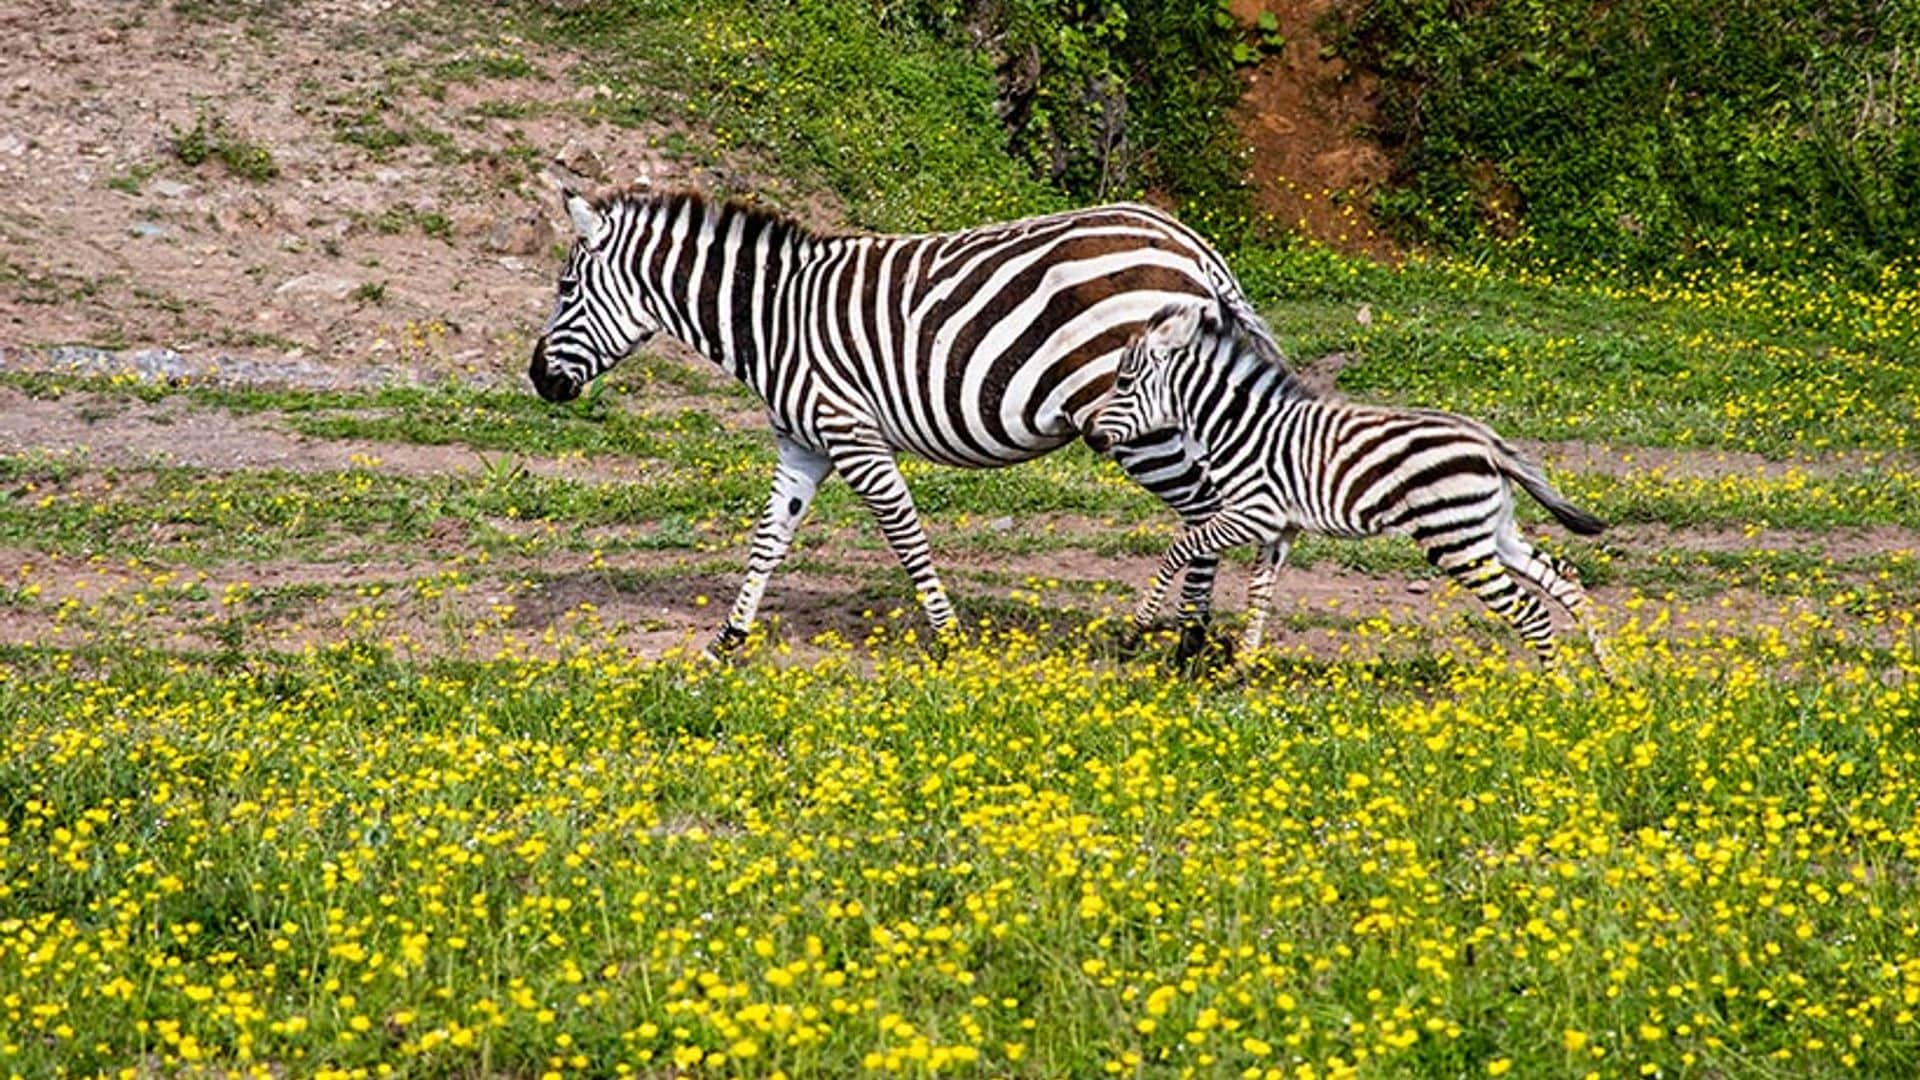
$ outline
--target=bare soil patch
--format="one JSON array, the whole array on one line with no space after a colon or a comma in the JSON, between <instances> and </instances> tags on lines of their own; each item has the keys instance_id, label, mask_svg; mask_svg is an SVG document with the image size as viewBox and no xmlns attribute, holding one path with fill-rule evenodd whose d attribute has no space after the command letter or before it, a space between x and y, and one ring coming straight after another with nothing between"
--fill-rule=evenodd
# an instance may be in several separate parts
<instances>
[{"instance_id":1,"label":"bare soil patch","mask_svg":"<svg viewBox=\"0 0 1920 1080\"><path fill-rule=\"evenodd\" d=\"M1821 478L1844 476L1878 466L1911 464L1911 456L1881 451L1841 451L1786 460L1771 459L1756 453L1711 448L1697 449L1640 446L1616 446L1604 443L1516 440L1516 444L1541 462L1567 471L1621 477L1654 474L1668 477L1716 479L1727 475L1779 479L1795 474Z\"/></svg>"},{"instance_id":2,"label":"bare soil patch","mask_svg":"<svg viewBox=\"0 0 1920 1080\"><path fill-rule=\"evenodd\" d=\"M604 88L577 78L578 59L507 35L486 8L337 0L297 4L130 4L113 0L27 0L0 8L8 62L0 76L0 357L19 367L39 347L83 342L112 350L165 349L197 371L258 361L317 368L349 382L461 378L520 384L530 342L551 305L552 278L571 230L542 172L564 161L578 184L747 182L812 220L837 223L840 210L825 197L797 195L745 158L708 170L663 149L675 133L660 125L615 126L604 119Z\"/></svg>"},{"instance_id":3,"label":"bare soil patch","mask_svg":"<svg viewBox=\"0 0 1920 1080\"><path fill-rule=\"evenodd\" d=\"M440 445L310 437L288 430L286 417L270 412L246 415L200 407L174 396L153 403L81 392L46 401L0 385L0 452L81 455L97 467L179 466L220 471L272 469L300 472L327 472L366 467L413 477L483 472L489 465L481 453L461 444ZM606 455L558 458L513 454L510 460L528 472L590 482L634 482L654 471L648 463Z\"/></svg>"},{"instance_id":4,"label":"bare soil patch","mask_svg":"<svg viewBox=\"0 0 1920 1080\"><path fill-rule=\"evenodd\" d=\"M571 78L572 60L505 37L476 18L465 25L403 5L344 3L248 6L243 18L198 13L201 5L131 5L103 0L30 0L0 12L9 59L0 94L0 344L31 346L72 342L166 347L190 354L269 355L352 369L518 378L530 336L545 315L566 223L539 171L571 142L602 181L622 181L643 173L671 183L686 172L651 144L652 130L615 129L595 116L596 92ZM196 164L179 147L196 132L259 153L237 169L215 152Z\"/></svg>"},{"instance_id":5,"label":"bare soil patch","mask_svg":"<svg viewBox=\"0 0 1920 1080\"><path fill-rule=\"evenodd\" d=\"M1232 0L1230 10L1243 25L1252 26L1263 11L1272 11L1286 44L1251 69L1234 119L1249 149L1248 178L1254 189L1256 206L1278 223L1344 252L1392 257L1395 245L1375 227L1369 208L1370 193L1388 178L1392 163L1368 133L1374 125L1379 94L1377 77L1324 53L1317 23L1334 8L1339 0Z\"/></svg>"},{"instance_id":6,"label":"bare soil patch","mask_svg":"<svg viewBox=\"0 0 1920 1080\"><path fill-rule=\"evenodd\" d=\"M1640 524L1615 527L1606 534L1606 542L1625 547L1654 550L1675 549L1714 553L1769 552L1807 552L1840 561L1862 557L1920 553L1920 529L1891 526L1876 526L1822 530L1792 529L1690 528L1680 529L1658 524Z\"/></svg>"},{"instance_id":7,"label":"bare soil patch","mask_svg":"<svg viewBox=\"0 0 1920 1080\"><path fill-rule=\"evenodd\" d=\"M365 551L346 563L285 560L188 569L102 559L68 559L23 549L0 549L0 588L38 585L32 599L0 604L0 641L74 645L130 637L157 647L212 649L227 643L229 615L243 616L247 648L289 652L351 639L376 639L421 655L553 654L570 643L602 641L650 658L703 645L723 618L740 581L744 550L625 552L603 556L563 551L494 560L430 549ZM1473 597L1441 581L1376 577L1325 566L1283 569L1276 591L1275 638L1288 654L1326 659L1374 653L1419 636L1446 638L1471 628L1478 636L1506 640ZM863 641L880 625L892 636L926 631L906 579L887 552L852 548L842 530L815 537L789 568L776 575L761 607L768 640L803 662L824 654L826 640ZM944 555L940 562L963 618L1022 623L1051 634L1079 635L1091 620L1124 618L1157 559L1147 556L1107 557L1073 550L1010 556ZM1730 590L1708 604L1670 608L1672 632L1696 632L1711 619L1733 626L1782 625L1802 610L1746 590ZM1227 563L1216 587L1223 628L1236 625L1244 604L1249 568ZM1621 612L1630 593L1605 587L1594 591L1603 608ZM238 587L251 598L231 613L222 599ZM806 568L827 553L838 571ZM1356 635L1362 621L1385 629Z\"/></svg>"}]
</instances>

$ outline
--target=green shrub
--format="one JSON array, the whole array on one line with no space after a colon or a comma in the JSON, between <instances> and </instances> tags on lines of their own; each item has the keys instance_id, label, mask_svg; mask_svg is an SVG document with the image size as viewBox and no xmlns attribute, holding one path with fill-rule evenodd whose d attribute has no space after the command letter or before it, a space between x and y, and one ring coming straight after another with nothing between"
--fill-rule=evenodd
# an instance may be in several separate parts
<instances>
[{"instance_id":1,"label":"green shrub","mask_svg":"<svg viewBox=\"0 0 1920 1080\"><path fill-rule=\"evenodd\" d=\"M1250 62L1281 40L1271 32L1244 34L1220 0L904 0L884 9L889 20L934 28L950 40L975 47L995 64L1010 149L1041 177L1083 201L1129 196L1151 187L1190 203L1227 206L1243 215L1248 201L1237 163L1240 144L1226 115L1241 94L1235 64Z\"/></svg>"},{"instance_id":2,"label":"green shrub","mask_svg":"<svg viewBox=\"0 0 1920 1080\"><path fill-rule=\"evenodd\" d=\"M1527 236L1560 258L1621 260L1638 267L1665 265L1696 255L1737 256L1750 264L1784 269L1837 259L1871 266L1912 247L1920 231L1920 90L1912 45L1920 24L1915 5L1884 0L1756 0L1732 6L1699 0L1597 6L1582 0L1491 0L1468 11L1458 0L1361 0L1346 12L1341 48L1386 77L1381 135L1398 153L1398 175L1376 204L1381 217L1412 239L1457 247Z\"/></svg>"},{"instance_id":3,"label":"green shrub","mask_svg":"<svg viewBox=\"0 0 1920 1080\"><path fill-rule=\"evenodd\" d=\"M797 0L791 3L758 3L746 0L623 0L546 18L547 33L588 55L588 77L613 92L604 114L619 123L690 123L702 134L682 149L721 164L737 154L805 187L828 187L843 200L851 217L864 226L887 229L943 228L1064 207L1060 192L1035 179L1006 151L995 109L993 73L984 61L922 29L877 19L871 5L857 0Z\"/></svg>"},{"instance_id":4,"label":"green shrub","mask_svg":"<svg viewBox=\"0 0 1920 1080\"><path fill-rule=\"evenodd\" d=\"M592 79L614 90L611 115L616 121L689 120L705 134L701 150L723 160L731 150L749 150L789 178L833 188L859 223L882 228L942 228L1157 191L1181 203L1186 216L1224 236L1250 219L1228 112L1239 93L1234 64L1277 42L1272 34L1238 29L1222 2L1018 0L800 0L762 4L739 0L620 0L561 14L535 14L552 37L589 53Z\"/></svg>"}]
</instances>

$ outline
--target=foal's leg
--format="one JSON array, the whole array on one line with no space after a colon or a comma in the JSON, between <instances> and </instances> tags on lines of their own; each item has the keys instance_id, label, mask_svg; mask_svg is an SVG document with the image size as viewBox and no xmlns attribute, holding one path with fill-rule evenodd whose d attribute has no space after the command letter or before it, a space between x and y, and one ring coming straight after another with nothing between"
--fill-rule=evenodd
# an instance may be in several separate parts
<instances>
[{"instance_id":1,"label":"foal's leg","mask_svg":"<svg viewBox=\"0 0 1920 1080\"><path fill-rule=\"evenodd\" d=\"M1517 526L1509 521L1496 538L1499 561L1516 576L1533 585L1567 611L1572 620L1585 634L1593 650L1597 664L1604 673L1610 669L1610 655L1601 639L1589 596L1579 582L1577 573L1572 566L1550 554L1539 551L1524 539Z\"/></svg>"},{"instance_id":2,"label":"foal's leg","mask_svg":"<svg viewBox=\"0 0 1920 1080\"><path fill-rule=\"evenodd\" d=\"M1539 657L1544 667L1551 669L1557 665L1556 647L1550 618L1536 597L1521 587L1498 559L1492 536L1461 548L1448 548L1437 553L1433 547L1425 548L1429 560L1464 587L1474 592L1487 607L1508 621Z\"/></svg>"},{"instance_id":3,"label":"foal's leg","mask_svg":"<svg viewBox=\"0 0 1920 1080\"><path fill-rule=\"evenodd\" d=\"M1271 609L1273 588L1278 571L1283 564L1298 530L1290 528L1282 532L1279 538L1261 545L1254 575L1249 588L1248 621L1241 647L1242 655L1251 655L1263 643L1265 626Z\"/></svg>"},{"instance_id":4,"label":"foal's leg","mask_svg":"<svg viewBox=\"0 0 1920 1080\"><path fill-rule=\"evenodd\" d=\"M1173 578L1197 558L1214 557L1227 548L1263 540L1272 531L1230 510L1213 516L1203 523L1189 530L1172 545L1144 591L1134 614L1135 633L1144 633L1158 616Z\"/></svg>"},{"instance_id":5,"label":"foal's leg","mask_svg":"<svg viewBox=\"0 0 1920 1080\"><path fill-rule=\"evenodd\" d=\"M1186 527L1197 527L1221 511L1219 496L1192 444L1177 430L1153 432L1111 450L1112 457L1131 477L1177 511ZM1184 659L1204 648L1218 563L1217 553L1196 555L1187 568L1183 582L1179 619L1181 626L1180 658Z\"/></svg>"}]
</instances>

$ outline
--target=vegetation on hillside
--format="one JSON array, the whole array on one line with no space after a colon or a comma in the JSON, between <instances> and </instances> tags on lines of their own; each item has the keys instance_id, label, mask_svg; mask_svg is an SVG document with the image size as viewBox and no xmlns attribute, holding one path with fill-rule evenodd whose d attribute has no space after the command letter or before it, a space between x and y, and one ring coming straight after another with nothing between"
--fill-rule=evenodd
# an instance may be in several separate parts
<instances>
[{"instance_id":1,"label":"vegetation on hillside","mask_svg":"<svg viewBox=\"0 0 1920 1080\"><path fill-rule=\"evenodd\" d=\"M1915 75L1916 8L1883 0L1764 0L1730 16L1707 0L1595 7L1572 0L1497 0L1469 17L1448 0L1353 0L1330 15L1324 30L1350 60L1383 76L1382 138L1396 154L1397 168L1376 196L1378 211L1406 238L1435 248L1607 263L1641 271L1730 255L1779 272L1838 264L1857 277L1913 250L1920 233L1920 76ZM1237 68L1274 39L1237 23L1219 0L895 0L877 5L849 0L748 4L738 0L615 0L559 15L533 8L533 21L557 39L585 49L596 78L617 90L616 118L692 121L715 154L744 148L770 156L781 171L832 187L861 224L892 229L949 226L1080 202L1157 192L1228 249L1277 240L1253 227L1230 107L1239 94Z\"/></svg>"},{"instance_id":2,"label":"vegetation on hillside","mask_svg":"<svg viewBox=\"0 0 1920 1080\"><path fill-rule=\"evenodd\" d=\"M1693 256L1734 256L1774 270L1834 261L1869 267L1916 248L1920 225L1920 69L1915 68L1920 7L1890 0L1761 0L1732 7L1709 0L1597 5L1581 0L1493 0L1466 13L1452 0L1359 0L1347 7L1345 51L1385 76L1381 135L1398 154L1397 172L1376 203L1385 218L1416 239L1449 247L1525 235L1558 258L1621 259L1641 269Z\"/></svg>"},{"instance_id":3,"label":"vegetation on hillside","mask_svg":"<svg viewBox=\"0 0 1920 1080\"><path fill-rule=\"evenodd\" d=\"M617 0L559 14L529 8L530 26L583 54L593 79L614 91L610 118L623 122L689 123L702 134L681 141L687 152L715 156L751 151L784 175L832 188L859 224L888 230L956 227L1091 201L1135 197L1152 188L1179 202L1185 215L1220 239L1247 225L1247 211L1226 111L1236 97L1235 48L1247 39L1218 3L1062 4L911 0L879 5L848 0L756 4L735 0Z\"/></svg>"}]
</instances>

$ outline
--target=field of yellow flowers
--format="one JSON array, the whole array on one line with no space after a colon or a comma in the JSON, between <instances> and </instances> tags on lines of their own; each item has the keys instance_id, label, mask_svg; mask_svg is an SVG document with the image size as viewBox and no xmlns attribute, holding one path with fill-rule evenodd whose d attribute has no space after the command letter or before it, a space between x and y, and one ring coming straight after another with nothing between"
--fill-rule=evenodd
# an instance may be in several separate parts
<instances>
[{"instance_id":1,"label":"field of yellow flowers","mask_svg":"<svg viewBox=\"0 0 1920 1080\"><path fill-rule=\"evenodd\" d=\"M268 392L39 375L5 377L7 407L100 430L167 408L242 431L261 459L213 467L31 449L0 460L0 1076L226 1077L927 1076L1912 1076L1920 1059L1920 509L1920 477L1905 424L1920 405L1904 343L1835 315L1810 331L1719 285L1644 296L1420 267L1371 279L1373 318L1357 322L1340 286L1275 311L1305 357L1337 347L1361 357L1339 375L1356 393L1479 405L1518 438L1614 440L1539 443L1564 487L1621 525L1597 542L1549 541L1581 566L1603 604L1619 671L1544 674L1404 547L1308 543L1283 581L1282 648L1239 669L1194 676L1115 655L1113 621L1171 529L1152 502L1082 450L998 475L909 469L970 630L938 659L916 642L912 600L854 501L830 489L767 610L786 619L743 664L714 670L667 646L718 619L770 466L764 439L725 382L652 357L630 362L608 395L554 410L517 391ZM1756 423L1757 386L1824 363L1819 402L1862 404L1807 429L1780 403ZM1564 370L1622 368L1556 398Z\"/></svg>"},{"instance_id":2,"label":"field of yellow flowers","mask_svg":"<svg viewBox=\"0 0 1920 1080\"><path fill-rule=\"evenodd\" d=\"M0 671L6 745L0 772L0 1068L13 1075L1152 1075L1903 1075L1920 1053L1919 631L1906 610L1876 617L1881 644L1841 646L1827 627L1660 636L1631 619L1618 634L1624 677L1540 676L1493 651L1448 664L1278 663L1233 680L1185 682L1014 632L981 636L937 662L908 647L717 671L582 646L554 658L407 664L360 644L226 666L157 654L20 656Z\"/></svg>"}]
</instances>

